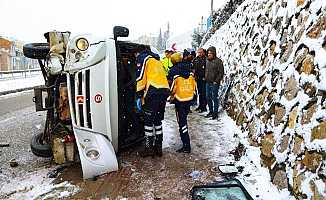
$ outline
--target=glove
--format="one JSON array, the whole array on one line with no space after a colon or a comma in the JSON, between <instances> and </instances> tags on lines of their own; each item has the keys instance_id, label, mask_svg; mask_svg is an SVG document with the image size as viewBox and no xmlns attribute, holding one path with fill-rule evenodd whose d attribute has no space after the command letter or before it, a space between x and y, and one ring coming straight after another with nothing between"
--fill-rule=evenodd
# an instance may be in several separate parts
<instances>
[{"instance_id":1,"label":"glove","mask_svg":"<svg viewBox=\"0 0 326 200\"><path fill-rule=\"evenodd\" d=\"M142 102L141 98L137 98L136 101L136 107L139 113L140 112L142 111Z\"/></svg>"}]
</instances>

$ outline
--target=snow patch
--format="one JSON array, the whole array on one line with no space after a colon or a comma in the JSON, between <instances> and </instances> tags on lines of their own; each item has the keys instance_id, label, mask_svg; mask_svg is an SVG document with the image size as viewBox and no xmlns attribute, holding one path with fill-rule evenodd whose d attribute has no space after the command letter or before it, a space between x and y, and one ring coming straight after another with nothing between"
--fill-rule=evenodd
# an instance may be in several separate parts
<instances>
[{"instance_id":1,"label":"snow patch","mask_svg":"<svg viewBox=\"0 0 326 200\"><path fill-rule=\"evenodd\" d=\"M10 180L11 181L0 189L0 198L13 199L46 199L50 198L55 199L67 198L80 191L77 186L73 185L67 181L56 184L53 184L54 178L48 178L47 173L52 169L42 169L28 174L24 177L18 177L14 179Z\"/></svg>"},{"instance_id":2,"label":"snow patch","mask_svg":"<svg viewBox=\"0 0 326 200\"><path fill-rule=\"evenodd\" d=\"M24 88L33 87L41 85L44 85L44 80L42 75L38 75L33 77L23 78L8 80L0 80L0 92L8 91L13 90Z\"/></svg>"}]
</instances>

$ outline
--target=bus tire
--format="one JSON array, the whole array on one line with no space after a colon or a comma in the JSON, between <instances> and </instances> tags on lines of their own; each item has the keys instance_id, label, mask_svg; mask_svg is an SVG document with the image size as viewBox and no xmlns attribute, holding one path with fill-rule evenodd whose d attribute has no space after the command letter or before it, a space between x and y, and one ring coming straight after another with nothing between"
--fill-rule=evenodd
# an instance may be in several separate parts
<instances>
[{"instance_id":1,"label":"bus tire","mask_svg":"<svg viewBox=\"0 0 326 200\"><path fill-rule=\"evenodd\" d=\"M30 44L26 44L23 46L23 50L24 56L29 58L36 59L45 59L47 56L50 50L49 44L47 43L28 43Z\"/></svg>"},{"instance_id":2,"label":"bus tire","mask_svg":"<svg viewBox=\"0 0 326 200\"><path fill-rule=\"evenodd\" d=\"M38 133L40 134L34 134L31 140L31 150L34 155L41 157L52 157L52 150L50 145L43 142L42 139L42 133Z\"/></svg>"}]
</instances>

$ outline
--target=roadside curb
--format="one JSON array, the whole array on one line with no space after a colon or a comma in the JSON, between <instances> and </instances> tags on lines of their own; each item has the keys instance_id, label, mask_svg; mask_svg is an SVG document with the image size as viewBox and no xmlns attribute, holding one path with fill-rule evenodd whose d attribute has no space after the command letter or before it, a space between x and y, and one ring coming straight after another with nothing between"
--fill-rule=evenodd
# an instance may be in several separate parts
<instances>
[{"instance_id":1,"label":"roadside curb","mask_svg":"<svg viewBox=\"0 0 326 200\"><path fill-rule=\"evenodd\" d=\"M36 87L38 86L32 86L34 87L21 88L13 90L5 91L0 92L0 96L10 94L24 91L31 90L32 90Z\"/></svg>"}]
</instances>

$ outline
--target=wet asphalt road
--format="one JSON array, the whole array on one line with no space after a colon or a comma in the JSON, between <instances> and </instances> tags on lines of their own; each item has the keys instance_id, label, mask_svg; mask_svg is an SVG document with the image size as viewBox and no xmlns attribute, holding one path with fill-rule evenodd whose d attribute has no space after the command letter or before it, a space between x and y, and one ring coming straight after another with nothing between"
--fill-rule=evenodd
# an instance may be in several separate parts
<instances>
[{"instance_id":1,"label":"wet asphalt road","mask_svg":"<svg viewBox=\"0 0 326 200\"><path fill-rule=\"evenodd\" d=\"M30 91L21 92L7 95L4 95L0 96L0 117L1 117L8 113L11 113L18 110L33 106L34 104L32 100L34 94L32 90L28 90Z\"/></svg>"},{"instance_id":2,"label":"wet asphalt road","mask_svg":"<svg viewBox=\"0 0 326 200\"><path fill-rule=\"evenodd\" d=\"M9 143L10 147L0 147L0 190L11 178L22 177L27 173L33 171L50 164L50 160L48 159L40 158L33 155L30 150L30 139L34 133L40 132L43 129L45 120L45 112L35 112L34 104L32 101L33 91L27 91L23 92L0 96L0 143L2 142ZM13 159L18 163L18 167L10 167L9 161Z\"/></svg>"}]
</instances>

